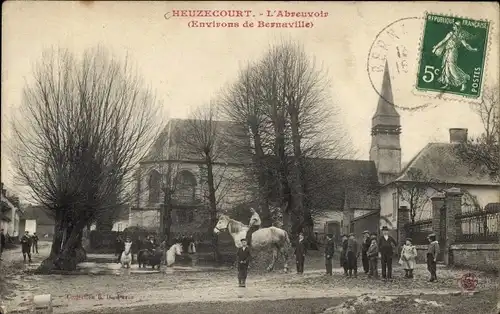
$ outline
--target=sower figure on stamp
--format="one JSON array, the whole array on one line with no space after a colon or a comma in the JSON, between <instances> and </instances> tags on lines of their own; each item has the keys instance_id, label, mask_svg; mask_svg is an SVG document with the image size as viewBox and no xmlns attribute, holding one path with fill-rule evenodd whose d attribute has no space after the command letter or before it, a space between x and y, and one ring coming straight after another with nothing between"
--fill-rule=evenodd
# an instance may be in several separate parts
<instances>
[{"instance_id":1,"label":"sower figure on stamp","mask_svg":"<svg viewBox=\"0 0 500 314\"><path fill-rule=\"evenodd\" d=\"M366 275L369 271L369 260L367 254L368 248L369 248L371 244L371 240L370 233L367 229L363 233L362 253L362 259L363 269Z\"/></svg>"},{"instance_id":2,"label":"sower figure on stamp","mask_svg":"<svg viewBox=\"0 0 500 314\"><path fill-rule=\"evenodd\" d=\"M328 275L332 275L332 260L334 252L334 244L333 237L332 233L327 235L327 240L325 246L325 260L326 274Z\"/></svg>"},{"instance_id":3,"label":"sower figure on stamp","mask_svg":"<svg viewBox=\"0 0 500 314\"><path fill-rule=\"evenodd\" d=\"M28 231L27 230L21 239L22 254L23 254L24 263L26 263L26 256L28 256L29 263L33 262L32 261L31 256L31 238Z\"/></svg>"},{"instance_id":4,"label":"sower figure on stamp","mask_svg":"<svg viewBox=\"0 0 500 314\"><path fill-rule=\"evenodd\" d=\"M259 215L254 208L251 207L250 210L252 214L252 215L249 222L249 228L246 235L246 238L249 246L251 246L251 241L252 233L260 228L261 222L260 216Z\"/></svg>"},{"instance_id":5,"label":"sower figure on stamp","mask_svg":"<svg viewBox=\"0 0 500 314\"><path fill-rule=\"evenodd\" d=\"M246 281L248 269L249 262L251 257L250 253L250 249L248 247L246 239L241 239L242 247L238 249L237 254L238 271L238 275L239 287L246 287Z\"/></svg>"},{"instance_id":6,"label":"sower figure on stamp","mask_svg":"<svg viewBox=\"0 0 500 314\"><path fill-rule=\"evenodd\" d=\"M343 267L345 276L348 276L348 267L347 260L346 256L347 252L348 239L346 235L344 233L341 237L341 243L340 262L340 266Z\"/></svg>"},{"instance_id":7,"label":"sower figure on stamp","mask_svg":"<svg viewBox=\"0 0 500 314\"><path fill-rule=\"evenodd\" d=\"M36 233L37 232L34 232L32 238L32 253L34 253L38 254L38 241L39 239Z\"/></svg>"},{"instance_id":8,"label":"sower figure on stamp","mask_svg":"<svg viewBox=\"0 0 500 314\"><path fill-rule=\"evenodd\" d=\"M368 276L371 277L378 278L378 257L379 251L377 243L377 239L376 235L372 235L370 238L371 240L371 244L367 252L367 256L369 259L369 267L370 267Z\"/></svg>"},{"instance_id":9,"label":"sower figure on stamp","mask_svg":"<svg viewBox=\"0 0 500 314\"><path fill-rule=\"evenodd\" d=\"M348 274L350 278L353 274L354 271L354 276L356 279L357 275L357 260L359 255L359 251L358 247L359 245L355 237L354 233L351 233L349 236L346 254L347 261L348 267Z\"/></svg>"},{"instance_id":10,"label":"sower figure on stamp","mask_svg":"<svg viewBox=\"0 0 500 314\"><path fill-rule=\"evenodd\" d=\"M395 240L389 235L389 231L387 226L383 226L382 231L383 235L380 237L378 245L381 258L382 275L383 279L392 279L392 260L395 248L397 244Z\"/></svg>"},{"instance_id":11,"label":"sower figure on stamp","mask_svg":"<svg viewBox=\"0 0 500 314\"><path fill-rule=\"evenodd\" d=\"M445 38L435 45L432 50L433 53L442 58L441 74L437 81L443 84L443 90L450 86L455 87L461 86L461 91L464 91L466 87L466 83L471 79L470 75L464 72L457 64L458 61L459 49L462 46L468 50L474 52L479 50L470 46L466 41L473 36L461 28L460 22L455 22L453 26L453 30L447 34Z\"/></svg>"},{"instance_id":12,"label":"sower figure on stamp","mask_svg":"<svg viewBox=\"0 0 500 314\"><path fill-rule=\"evenodd\" d=\"M297 273L299 274L303 274L304 270L305 257L307 252L307 250L306 246L304 242L304 236L302 232L299 235L298 241L296 245L294 254L295 254L296 259Z\"/></svg>"},{"instance_id":13,"label":"sower figure on stamp","mask_svg":"<svg viewBox=\"0 0 500 314\"><path fill-rule=\"evenodd\" d=\"M437 240L436 239L436 235L433 233L428 236L428 240L430 244L429 244L426 256L427 258L427 268L431 275L430 282L433 282L437 280L437 257L440 251L439 244Z\"/></svg>"}]
</instances>

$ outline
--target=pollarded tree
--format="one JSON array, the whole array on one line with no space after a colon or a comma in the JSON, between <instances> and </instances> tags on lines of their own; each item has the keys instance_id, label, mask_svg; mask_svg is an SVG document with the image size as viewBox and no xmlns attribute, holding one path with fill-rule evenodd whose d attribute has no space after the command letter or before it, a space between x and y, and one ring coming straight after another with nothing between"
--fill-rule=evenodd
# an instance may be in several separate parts
<instances>
[{"instance_id":1,"label":"pollarded tree","mask_svg":"<svg viewBox=\"0 0 500 314\"><path fill-rule=\"evenodd\" d=\"M18 180L31 189L33 197L52 211L55 218L55 233L50 256L42 263L41 270L64 269L73 269L84 256L80 245L84 228L129 201L129 188L132 181L132 171L156 136L156 99L150 89L145 87L140 77L130 66L127 60L118 60L101 48L85 51L80 59L67 50L51 50L43 53L41 61L35 66L32 80L26 84L23 93L23 100L18 109L19 116L14 117L12 159L17 171Z\"/></svg>"}]
</instances>

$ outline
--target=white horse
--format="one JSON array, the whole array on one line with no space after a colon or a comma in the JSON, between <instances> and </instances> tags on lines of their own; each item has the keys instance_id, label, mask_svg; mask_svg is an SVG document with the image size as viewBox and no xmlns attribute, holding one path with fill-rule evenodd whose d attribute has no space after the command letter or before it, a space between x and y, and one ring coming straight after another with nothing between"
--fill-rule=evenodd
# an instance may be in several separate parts
<instances>
[{"instance_id":1,"label":"white horse","mask_svg":"<svg viewBox=\"0 0 500 314\"><path fill-rule=\"evenodd\" d=\"M283 256L284 262L284 272L288 272L288 252L291 248L291 245L288 234L285 230L275 227L270 227L266 228L261 228L257 230L252 234L251 249L259 251L270 247L273 251L273 258L271 263L267 268L268 271L273 271L279 252ZM220 215L218 222L214 229L214 233L217 234L222 231L227 230L233 238L236 247L241 248L241 239L246 238L246 235L249 228L248 226L240 222L230 218L226 215Z\"/></svg>"},{"instance_id":2,"label":"white horse","mask_svg":"<svg viewBox=\"0 0 500 314\"><path fill-rule=\"evenodd\" d=\"M125 248L121 255L121 259L120 260L122 267L127 266L126 268L130 268L132 260L132 256L131 251L132 242L125 242Z\"/></svg>"},{"instance_id":3,"label":"white horse","mask_svg":"<svg viewBox=\"0 0 500 314\"><path fill-rule=\"evenodd\" d=\"M175 261L175 256L177 255L181 255L183 251L182 245L181 243L177 243L173 245L166 251L165 256L167 268L173 265Z\"/></svg>"}]
</instances>

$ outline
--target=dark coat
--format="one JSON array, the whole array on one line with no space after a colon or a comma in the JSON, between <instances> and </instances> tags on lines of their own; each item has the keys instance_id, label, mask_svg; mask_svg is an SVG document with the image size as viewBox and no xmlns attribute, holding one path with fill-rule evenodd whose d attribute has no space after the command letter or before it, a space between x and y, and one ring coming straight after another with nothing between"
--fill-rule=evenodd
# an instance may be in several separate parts
<instances>
[{"instance_id":1,"label":"dark coat","mask_svg":"<svg viewBox=\"0 0 500 314\"><path fill-rule=\"evenodd\" d=\"M30 236L23 235L23 236L20 241L23 250L29 250L30 246L31 248L32 241Z\"/></svg>"},{"instance_id":2,"label":"dark coat","mask_svg":"<svg viewBox=\"0 0 500 314\"><path fill-rule=\"evenodd\" d=\"M0 238L1 246L4 247L5 247L6 243L6 238L4 234L2 233L0 234Z\"/></svg>"},{"instance_id":3,"label":"dark coat","mask_svg":"<svg viewBox=\"0 0 500 314\"><path fill-rule=\"evenodd\" d=\"M349 252L355 253L353 254L356 256L358 256L358 247L359 245L356 239L348 239L347 244L347 248L346 253Z\"/></svg>"},{"instance_id":4,"label":"dark coat","mask_svg":"<svg viewBox=\"0 0 500 314\"><path fill-rule=\"evenodd\" d=\"M305 241L297 241L297 242L294 253L297 256L305 256L307 253L307 248L304 242Z\"/></svg>"},{"instance_id":5,"label":"dark coat","mask_svg":"<svg viewBox=\"0 0 500 314\"><path fill-rule=\"evenodd\" d=\"M33 243L37 243L39 239L37 235L33 235L32 238Z\"/></svg>"},{"instance_id":6,"label":"dark coat","mask_svg":"<svg viewBox=\"0 0 500 314\"><path fill-rule=\"evenodd\" d=\"M383 237L385 236L381 236L379 239L378 245L379 251L382 255L392 255L397 244L395 240L390 236L389 235L387 240Z\"/></svg>"},{"instance_id":7,"label":"dark coat","mask_svg":"<svg viewBox=\"0 0 500 314\"><path fill-rule=\"evenodd\" d=\"M365 254L368 250L371 244L371 238L369 237L363 241L362 246L362 253Z\"/></svg>"},{"instance_id":8,"label":"dark coat","mask_svg":"<svg viewBox=\"0 0 500 314\"><path fill-rule=\"evenodd\" d=\"M334 253L334 244L335 246L333 239L329 240L328 240L325 246L325 256L328 258L332 258Z\"/></svg>"},{"instance_id":9,"label":"dark coat","mask_svg":"<svg viewBox=\"0 0 500 314\"><path fill-rule=\"evenodd\" d=\"M237 252L237 259L238 263L244 264L248 264L250 260L251 256L250 253L250 249L247 247L244 251L243 248L239 248Z\"/></svg>"}]
</instances>

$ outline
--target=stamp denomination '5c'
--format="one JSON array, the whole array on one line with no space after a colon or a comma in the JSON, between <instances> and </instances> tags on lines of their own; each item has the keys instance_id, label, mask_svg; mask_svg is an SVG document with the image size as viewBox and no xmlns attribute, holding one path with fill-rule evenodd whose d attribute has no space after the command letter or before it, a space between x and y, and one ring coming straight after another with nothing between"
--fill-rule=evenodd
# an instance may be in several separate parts
<instances>
[{"instance_id":1,"label":"stamp denomination '5c'","mask_svg":"<svg viewBox=\"0 0 500 314\"><path fill-rule=\"evenodd\" d=\"M418 90L455 94L471 98L476 98L480 96L484 78L485 63L487 48L489 25L489 21L477 20L432 14L427 14L421 46L417 82L416 86Z\"/></svg>"}]
</instances>

